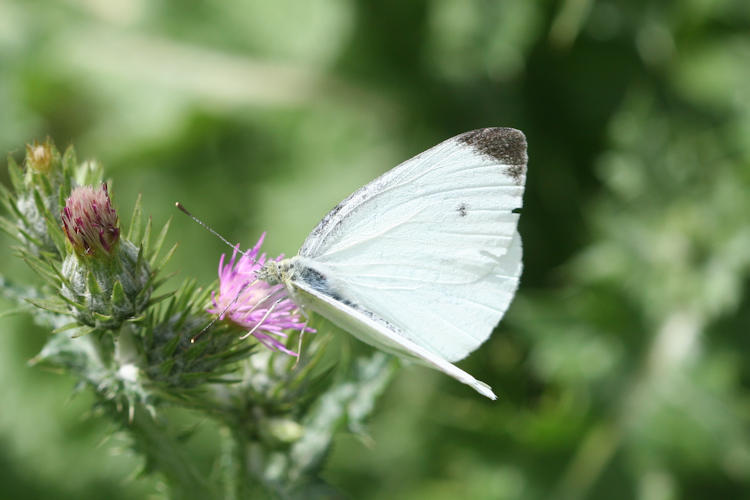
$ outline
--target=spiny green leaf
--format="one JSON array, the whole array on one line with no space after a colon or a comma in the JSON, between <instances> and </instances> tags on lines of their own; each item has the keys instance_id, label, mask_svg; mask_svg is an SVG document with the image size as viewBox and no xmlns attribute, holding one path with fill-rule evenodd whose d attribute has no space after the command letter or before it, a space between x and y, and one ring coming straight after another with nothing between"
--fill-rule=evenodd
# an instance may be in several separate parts
<instances>
[{"instance_id":1,"label":"spiny green leaf","mask_svg":"<svg viewBox=\"0 0 750 500\"><path fill-rule=\"evenodd\" d=\"M170 292L163 294L156 297L152 297L149 301L148 303L148 307L150 307L174 295L175 292Z\"/></svg>"},{"instance_id":2,"label":"spiny green leaf","mask_svg":"<svg viewBox=\"0 0 750 500\"><path fill-rule=\"evenodd\" d=\"M68 278L64 275L59 267L60 263L58 259L58 255L47 252L40 252L40 258L49 269L49 270L55 274L58 280L61 284L65 284L70 286L70 282Z\"/></svg>"},{"instance_id":3,"label":"spiny green leaf","mask_svg":"<svg viewBox=\"0 0 750 500\"><path fill-rule=\"evenodd\" d=\"M149 248L151 236L152 226L152 218L150 215L147 220L146 224L141 241L141 249L145 258L149 255Z\"/></svg>"},{"instance_id":4,"label":"spiny green leaf","mask_svg":"<svg viewBox=\"0 0 750 500\"><path fill-rule=\"evenodd\" d=\"M166 306L163 310L163 314L161 315L161 319L164 323L165 322L170 318L174 309L174 307L177 301L177 299L174 295L169 301Z\"/></svg>"},{"instance_id":5,"label":"spiny green leaf","mask_svg":"<svg viewBox=\"0 0 750 500\"><path fill-rule=\"evenodd\" d=\"M17 219L27 226L29 226L30 225L28 219L18 206L18 204L14 202L10 204L10 209L11 207L12 212L16 217Z\"/></svg>"},{"instance_id":6,"label":"spiny green leaf","mask_svg":"<svg viewBox=\"0 0 750 500\"><path fill-rule=\"evenodd\" d=\"M33 236L24 229L19 227L17 227L18 232L23 236L26 240L39 248L43 248L44 246L42 241L37 238Z\"/></svg>"},{"instance_id":7,"label":"spiny green leaf","mask_svg":"<svg viewBox=\"0 0 750 500\"><path fill-rule=\"evenodd\" d=\"M37 211L44 217L46 218L50 215L48 210L43 201L42 196L37 188L32 189L32 194Z\"/></svg>"},{"instance_id":8,"label":"spiny green leaf","mask_svg":"<svg viewBox=\"0 0 750 500\"><path fill-rule=\"evenodd\" d=\"M52 221L50 218L46 218L47 230L48 234L51 238L59 255L61 256L65 255L65 246L66 238L58 223L56 221Z\"/></svg>"},{"instance_id":9,"label":"spiny green leaf","mask_svg":"<svg viewBox=\"0 0 750 500\"><path fill-rule=\"evenodd\" d=\"M177 330L181 330L184 326L187 319L191 316L191 312L187 309L177 309L180 311L177 319L174 324L174 328Z\"/></svg>"},{"instance_id":10,"label":"spiny green leaf","mask_svg":"<svg viewBox=\"0 0 750 500\"><path fill-rule=\"evenodd\" d=\"M86 275L87 283L87 288L91 295L102 295L102 290L93 272L87 270L87 277Z\"/></svg>"},{"instance_id":11,"label":"spiny green leaf","mask_svg":"<svg viewBox=\"0 0 750 500\"><path fill-rule=\"evenodd\" d=\"M76 332L73 336L72 334L72 338L79 338L83 336L87 335L96 331L96 327L86 326L80 326L78 332Z\"/></svg>"},{"instance_id":12,"label":"spiny green leaf","mask_svg":"<svg viewBox=\"0 0 750 500\"><path fill-rule=\"evenodd\" d=\"M131 241L136 241L140 239L140 232L142 209L141 202L142 204L142 196L140 193L137 197L134 207L128 232L126 238Z\"/></svg>"},{"instance_id":13,"label":"spiny green leaf","mask_svg":"<svg viewBox=\"0 0 750 500\"><path fill-rule=\"evenodd\" d=\"M27 263L27 265L44 279L58 286L60 285L59 280L54 270L50 270L48 266L42 261L36 257L27 254L27 255L22 256L23 260Z\"/></svg>"},{"instance_id":14,"label":"spiny green leaf","mask_svg":"<svg viewBox=\"0 0 750 500\"><path fill-rule=\"evenodd\" d=\"M178 243L175 243L166 254L159 262L155 268L155 272L160 272L163 268L168 262L171 258L176 250L178 246Z\"/></svg>"},{"instance_id":15,"label":"spiny green leaf","mask_svg":"<svg viewBox=\"0 0 750 500\"><path fill-rule=\"evenodd\" d=\"M53 195L53 189L48 175L44 174L37 174L35 177L40 180L41 187L45 196L45 197L49 197Z\"/></svg>"},{"instance_id":16,"label":"spiny green leaf","mask_svg":"<svg viewBox=\"0 0 750 500\"><path fill-rule=\"evenodd\" d=\"M159 371L161 375L165 377L169 375L171 372L175 364L175 362L174 358L171 358L166 360L159 365Z\"/></svg>"},{"instance_id":17,"label":"spiny green leaf","mask_svg":"<svg viewBox=\"0 0 750 500\"><path fill-rule=\"evenodd\" d=\"M161 230L157 237L153 248L152 253L149 257L149 264L153 267L160 252L171 224L172 218L171 216L165 224Z\"/></svg>"},{"instance_id":18,"label":"spiny green leaf","mask_svg":"<svg viewBox=\"0 0 750 500\"><path fill-rule=\"evenodd\" d=\"M133 275L135 278L139 275L142 269L144 262L144 251L143 246L138 246L138 252L134 268Z\"/></svg>"},{"instance_id":19,"label":"spiny green leaf","mask_svg":"<svg viewBox=\"0 0 750 500\"><path fill-rule=\"evenodd\" d=\"M15 239L22 244L26 243L19 230L17 226L10 221L4 217L0 217L0 229L11 237Z\"/></svg>"},{"instance_id":20,"label":"spiny green leaf","mask_svg":"<svg viewBox=\"0 0 750 500\"><path fill-rule=\"evenodd\" d=\"M62 159L62 167L64 173L68 173L73 171L77 165L77 162L75 150L73 146L69 145L64 152Z\"/></svg>"},{"instance_id":21,"label":"spiny green leaf","mask_svg":"<svg viewBox=\"0 0 750 500\"><path fill-rule=\"evenodd\" d=\"M116 305L127 304L132 305L126 295L120 280L116 280L113 286L111 298L111 302Z\"/></svg>"},{"instance_id":22,"label":"spiny green leaf","mask_svg":"<svg viewBox=\"0 0 750 500\"><path fill-rule=\"evenodd\" d=\"M165 357L171 357L174 353L178 345L179 345L180 339L179 335L175 335L172 339L163 346L162 352Z\"/></svg>"},{"instance_id":23,"label":"spiny green leaf","mask_svg":"<svg viewBox=\"0 0 750 500\"><path fill-rule=\"evenodd\" d=\"M16 193L20 193L25 191L25 188L23 180L23 174L20 168L12 157L8 155L8 164L9 176L14 189Z\"/></svg>"},{"instance_id":24,"label":"spiny green leaf","mask_svg":"<svg viewBox=\"0 0 750 500\"><path fill-rule=\"evenodd\" d=\"M156 290L167 281L172 278L178 274L177 272L172 272L157 281L149 280L146 285L145 289L150 287L154 290Z\"/></svg>"},{"instance_id":25,"label":"spiny green leaf","mask_svg":"<svg viewBox=\"0 0 750 500\"><path fill-rule=\"evenodd\" d=\"M239 361L251 355L256 348L256 345L246 343L246 346L241 348L225 351L205 357L205 361L212 361L216 360L227 364Z\"/></svg>"},{"instance_id":26,"label":"spiny green leaf","mask_svg":"<svg viewBox=\"0 0 750 500\"><path fill-rule=\"evenodd\" d=\"M216 374L213 372L188 372L180 374L180 378L185 381L203 380Z\"/></svg>"},{"instance_id":27,"label":"spiny green leaf","mask_svg":"<svg viewBox=\"0 0 750 500\"><path fill-rule=\"evenodd\" d=\"M206 384L207 383L214 384L236 384L242 382L242 379L235 379L221 378L209 377L205 379Z\"/></svg>"},{"instance_id":28,"label":"spiny green leaf","mask_svg":"<svg viewBox=\"0 0 750 500\"><path fill-rule=\"evenodd\" d=\"M95 319L101 323L108 323L112 321L114 319L112 315L107 315L92 311L92 314Z\"/></svg>"},{"instance_id":29,"label":"spiny green leaf","mask_svg":"<svg viewBox=\"0 0 750 500\"><path fill-rule=\"evenodd\" d=\"M39 308L58 314L68 315L72 315L70 310L65 303L57 298L47 299L29 298L24 299L31 304Z\"/></svg>"},{"instance_id":30,"label":"spiny green leaf","mask_svg":"<svg viewBox=\"0 0 750 500\"><path fill-rule=\"evenodd\" d=\"M63 169L63 178L62 183L60 187L58 201L60 208L64 207L67 197L71 194L73 183L72 170L67 169Z\"/></svg>"},{"instance_id":31,"label":"spiny green leaf","mask_svg":"<svg viewBox=\"0 0 750 500\"><path fill-rule=\"evenodd\" d=\"M66 303L70 306L81 311L87 309L86 305L80 304L68 298L61 294L56 297L63 301Z\"/></svg>"},{"instance_id":32,"label":"spiny green leaf","mask_svg":"<svg viewBox=\"0 0 750 500\"><path fill-rule=\"evenodd\" d=\"M0 201L8 214L15 213L14 207L10 206L15 204L15 198L13 194L8 189L4 184L0 183Z\"/></svg>"},{"instance_id":33,"label":"spiny green leaf","mask_svg":"<svg viewBox=\"0 0 750 500\"><path fill-rule=\"evenodd\" d=\"M51 333L55 334L63 332L80 326L80 324L76 322L72 322L64 325L58 328L54 329Z\"/></svg>"},{"instance_id":34,"label":"spiny green leaf","mask_svg":"<svg viewBox=\"0 0 750 500\"><path fill-rule=\"evenodd\" d=\"M192 343L190 348L185 354L185 359L190 362L193 361L203 354L209 346L211 342L206 341L200 342Z\"/></svg>"},{"instance_id":35,"label":"spiny green leaf","mask_svg":"<svg viewBox=\"0 0 750 500\"><path fill-rule=\"evenodd\" d=\"M141 315L131 317L126 320L125 321L129 323L133 323L135 324L139 323L144 322L148 319L146 314L139 314Z\"/></svg>"}]
</instances>

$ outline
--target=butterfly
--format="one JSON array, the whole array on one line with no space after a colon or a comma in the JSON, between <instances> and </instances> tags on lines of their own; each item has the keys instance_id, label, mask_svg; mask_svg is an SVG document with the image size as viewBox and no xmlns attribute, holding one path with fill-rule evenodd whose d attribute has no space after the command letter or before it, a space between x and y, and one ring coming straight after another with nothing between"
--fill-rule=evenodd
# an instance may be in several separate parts
<instances>
[{"instance_id":1,"label":"butterfly","mask_svg":"<svg viewBox=\"0 0 750 500\"><path fill-rule=\"evenodd\" d=\"M329 212L311 232L295 257L265 264L256 276L272 285L283 284L291 299L304 310L310 309L375 348L438 369L493 400L497 398L490 387L454 365L485 342L508 308L517 289L522 269L522 246L517 227L526 177L527 153L525 134L512 128L485 128L457 135L400 164L350 195Z\"/></svg>"}]
</instances>

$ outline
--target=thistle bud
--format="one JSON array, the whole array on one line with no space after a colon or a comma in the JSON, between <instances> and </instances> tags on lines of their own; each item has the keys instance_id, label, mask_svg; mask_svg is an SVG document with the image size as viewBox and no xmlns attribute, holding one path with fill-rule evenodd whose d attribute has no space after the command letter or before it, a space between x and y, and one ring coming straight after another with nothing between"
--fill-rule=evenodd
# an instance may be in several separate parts
<instances>
[{"instance_id":1,"label":"thistle bud","mask_svg":"<svg viewBox=\"0 0 750 500\"><path fill-rule=\"evenodd\" d=\"M27 144L26 149L26 164L33 171L44 174L48 174L53 166L53 160L56 155L56 151L50 139L47 139L44 143L40 144L35 141L33 144Z\"/></svg>"},{"instance_id":2,"label":"thistle bud","mask_svg":"<svg viewBox=\"0 0 750 500\"><path fill-rule=\"evenodd\" d=\"M63 260L62 273L66 280L62 288L62 295L73 304L76 318L84 325L114 328L124 321L141 313L147 305L151 294L151 271L147 261L142 257L142 250L126 240L121 240L117 214L111 203L106 184L98 188L83 186L74 188L61 213L62 227L74 251Z\"/></svg>"},{"instance_id":3,"label":"thistle bud","mask_svg":"<svg viewBox=\"0 0 750 500\"><path fill-rule=\"evenodd\" d=\"M118 216L111 203L105 183L99 188L84 186L75 188L66 202L61 214L63 228L68 239L78 255L86 257L108 257L113 255L119 240Z\"/></svg>"}]
</instances>

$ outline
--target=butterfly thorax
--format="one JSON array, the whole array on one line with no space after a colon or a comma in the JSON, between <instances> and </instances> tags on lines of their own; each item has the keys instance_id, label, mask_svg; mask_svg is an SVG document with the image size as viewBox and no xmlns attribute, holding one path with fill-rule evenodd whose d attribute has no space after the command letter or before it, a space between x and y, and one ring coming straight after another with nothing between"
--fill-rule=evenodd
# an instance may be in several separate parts
<instances>
[{"instance_id":1,"label":"butterfly thorax","mask_svg":"<svg viewBox=\"0 0 750 500\"><path fill-rule=\"evenodd\" d=\"M267 282L269 285L286 284L291 280L294 270L294 258L289 259L284 259L280 261L269 261L260 269L256 273L256 277L260 280Z\"/></svg>"}]
</instances>

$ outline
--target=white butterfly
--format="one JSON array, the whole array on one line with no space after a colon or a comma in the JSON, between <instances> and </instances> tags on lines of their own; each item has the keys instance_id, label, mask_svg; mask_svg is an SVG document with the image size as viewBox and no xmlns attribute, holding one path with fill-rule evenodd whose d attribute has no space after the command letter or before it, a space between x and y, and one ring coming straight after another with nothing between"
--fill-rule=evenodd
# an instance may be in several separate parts
<instances>
[{"instance_id":1,"label":"white butterfly","mask_svg":"<svg viewBox=\"0 0 750 500\"><path fill-rule=\"evenodd\" d=\"M290 296L299 306L313 310L363 341L378 349L431 366L470 386L487 397L497 399L490 387L452 364L468 355L487 339L507 309L517 289L522 268L520 236L516 230L525 182L527 158L525 136L518 130L506 128L487 128L464 133L445 141L403 163L353 193L328 213L310 234L295 257L268 264L258 272L258 278L273 284L284 283Z\"/></svg>"}]
</instances>

